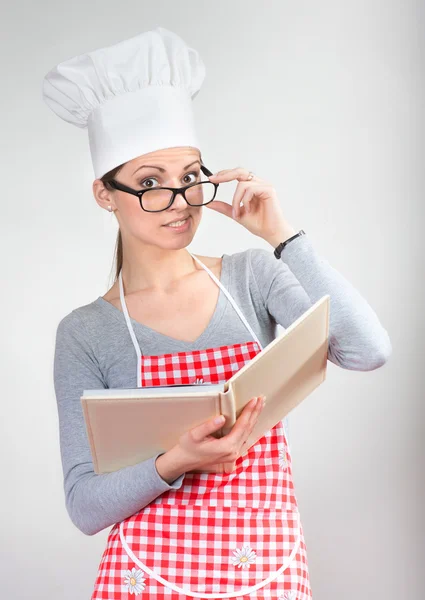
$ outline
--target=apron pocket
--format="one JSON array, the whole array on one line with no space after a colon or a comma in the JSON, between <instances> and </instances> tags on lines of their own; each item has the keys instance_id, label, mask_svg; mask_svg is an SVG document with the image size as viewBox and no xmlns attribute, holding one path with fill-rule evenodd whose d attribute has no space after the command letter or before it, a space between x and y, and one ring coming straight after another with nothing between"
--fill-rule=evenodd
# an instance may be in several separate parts
<instances>
[{"instance_id":1,"label":"apron pocket","mask_svg":"<svg viewBox=\"0 0 425 600\"><path fill-rule=\"evenodd\" d=\"M287 569L297 555L302 533L298 509L286 510L230 506L174 505L150 505L132 517L120 523L120 539L126 553L147 576L147 583L152 578L174 591L195 598L232 598L251 593L267 585Z\"/></svg>"}]
</instances>

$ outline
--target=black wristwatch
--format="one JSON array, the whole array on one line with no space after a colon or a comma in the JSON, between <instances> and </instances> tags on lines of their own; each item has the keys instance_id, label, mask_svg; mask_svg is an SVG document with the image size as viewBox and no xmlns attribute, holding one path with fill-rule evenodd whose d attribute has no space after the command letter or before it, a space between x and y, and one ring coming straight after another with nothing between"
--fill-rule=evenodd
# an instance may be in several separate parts
<instances>
[{"instance_id":1,"label":"black wristwatch","mask_svg":"<svg viewBox=\"0 0 425 600\"><path fill-rule=\"evenodd\" d=\"M274 251L274 254L277 259L281 259L281 253L285 246L291 241L296 238L305 234L305 230L300 230L300 231L277 246Z\"/></svg>"}]
</instances>

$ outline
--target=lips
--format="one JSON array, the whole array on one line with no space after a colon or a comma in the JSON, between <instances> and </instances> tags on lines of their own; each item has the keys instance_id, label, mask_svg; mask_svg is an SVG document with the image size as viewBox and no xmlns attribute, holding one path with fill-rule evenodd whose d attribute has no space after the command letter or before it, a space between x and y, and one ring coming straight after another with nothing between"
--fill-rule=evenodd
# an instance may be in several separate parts
<instances>
[{"instance_id":1,"label":"lips","mask_svg":"<svg viewBox=\"0 0 425 600\"><path fill-rule=\"evenodd\" d=\"M169 222L163 225L166 226L167 226L173 223L181 221L184 221L190 217L188 216L184 217L178 219L174 219L174 220Z\"/></svg>"}]
</instances>

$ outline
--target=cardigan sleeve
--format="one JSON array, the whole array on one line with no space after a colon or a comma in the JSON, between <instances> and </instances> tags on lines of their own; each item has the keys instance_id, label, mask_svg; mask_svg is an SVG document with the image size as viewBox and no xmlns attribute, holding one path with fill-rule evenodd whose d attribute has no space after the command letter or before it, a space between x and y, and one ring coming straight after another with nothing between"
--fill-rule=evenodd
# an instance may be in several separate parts
<instances>
[{"instance_id":1,"label":"cardigan sleeve","mask_svg":"<svg viewBox=\"0 0 425 600\"><path fill-rule=\"evenodd\" d=\"M61 320L56 331L53 373L59 423L60 448L64 481L65 502L68 513L73 523L85 534L92 535L109 526L130 516L145 506L165 491L180 488L184 478L184 473L170 485L160 477L154 462L160 453L135 465L120 469L112 473L95 474L80 399L84 389L95 389L107 387L105 383L83 323L76 311L72 311Z\"/></svg>"},{"instance_id":2,"label":"cardigan sleeve","mask_svg":"<svg viewBox=\"0 0 425 600\"><path fill-rule=\"evenodd\" d=\"M319 255L307 234L292 240L283 250L280 259L276 259L272 251L261 249L250 249L249 258L253 277L266 309L278 324L286 328L324 295L330 294L330 315L328 360L345 369L364 371L372 370L380 367L387 361L392 351L392 347L388 333L379 320L375 312L358 290L324 258Z\"/></svg>"}]
</instances>

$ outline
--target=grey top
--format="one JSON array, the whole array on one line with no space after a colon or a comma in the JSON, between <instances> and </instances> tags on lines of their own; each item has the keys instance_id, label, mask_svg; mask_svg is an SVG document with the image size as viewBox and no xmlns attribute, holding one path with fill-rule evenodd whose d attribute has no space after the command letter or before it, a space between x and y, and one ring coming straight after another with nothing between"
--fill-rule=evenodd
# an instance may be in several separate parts
<instances>
[{"instance_id":1,"label":"grey top","mask_svg":"<svg viewBox=\"0 0 425 600\"><path fill-rule=\"evenodd\" d=\"M184 473L170 485L160 477L155 465L157 456L114 472L100 475L94 473L80 400L84 388L137 388L137 357L122 311L99 296L91 303L78 307L62 318L57 327L54 360L54 384L58 410L61 456L63 469L66 506L72 522L85 534L92 535L134 514L167 490L180 488L184 478ZM328 360L345 369L366 371L378 368L386 362L392 351L390 339L374 311L360 293L316 251L307 234L293 240L285 247L278 261L271 250L253 248L223 257L220 281L232 296L264 347L278 335L277 323L286 328L326 293L330 295L330 330ZM130 319L143 355L195 350L247 341L253 338L221 289L215 311L207 327L194 343L179 341Z\"/></svg>"}]
</instances>

